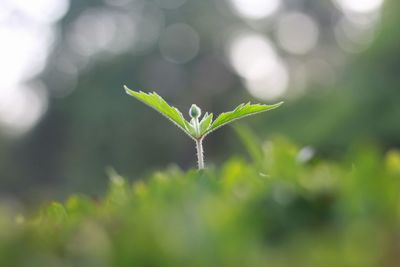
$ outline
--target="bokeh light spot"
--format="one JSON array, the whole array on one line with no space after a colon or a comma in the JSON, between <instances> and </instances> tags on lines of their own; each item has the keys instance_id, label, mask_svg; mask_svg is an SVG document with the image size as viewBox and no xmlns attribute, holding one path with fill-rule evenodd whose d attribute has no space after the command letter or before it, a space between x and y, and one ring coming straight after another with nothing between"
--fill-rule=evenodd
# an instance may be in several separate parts
<instances>
[{"instance_id":1,"label":"bokeh light spot","mask_svg":"<svg viewBox=\"0 0 400 267\"><path fill-rule=\"evenodd\" d=\"M193 28L186 24L174 24L167 27L162 33L160 37L159 47L162 55L165 60L175 63L185 63L189 61L195 57L199 51L199 45L200 41L199 36Z\"/></svg>"},{"instance_id":2,"label":"bokeh light spot","mask_svg":"<svg viewBox=\"0 0 400 267\"><path fill-rule=\"evenodd\" d=\"M384 1L382 0L334 0L334 1L341 10L345 12L365 13L369 13L374 12L380 9Z\"/></svg>"},{"instance_id":3,"label":"bokeh light spot","mask_svg":"<svg viewBox=\"0 0 400 267\"><path fill-rule=\"evenodd\" d=\"M277 38L282 48L291 53L296 54L305 54L311 51L317 44L319 32L318 26L316 22L309 16L298 12L287 14L281 17L278 23L277 30Z\"/></svg>"},{"instance_id":4,"label":"bokeh light spot","mask_svg":"<svg viewBox=\"0 0 400 267\"><path fill-rule=\"evenodd\" d=\"M13 86L23 80L26 80L38 74L44 69L46 62L49 50L54 40L54 33L51 28L42 26L11 25L0 25L0 39L2 40L0 43L0 72L2 76L0 80L0 87L6 87Z\"/></svg>"},{"instance_id":5,"label":"bokeh light spot","mask_svg":"<svg viewBox=\"0 0 400 267\"><path fill-rule=\"evenodd\" d=\"M112 14L102 9L88 9L73 23L69 37L69 42L75 51L82 55L89 56L106 49L112 45L117 29L116 21Z\"/></svg>"},{"instance_id":6,"label":"bokeh light spot","mask_svg":"<svg viewBox=\"0 0 400 267\"><path fill-rule=\"evenodd\" d=\"M40 22L50 23L54 23L60 19L65 15L69 8L69 0L36 0L32 1L20 0L12 0L12 4L22 12L30 18Z\"/></svg>"},{"instance_id":7,"label":"bokeh light spot","mask_svg":"<svg viewBox=\"0 0 400 267\"><path fill-rule=\"evenodd\" d=\"M340 48L347 52L352 53L359 53L367 49L374 39L375 35L374 27L365 27L361 24L355 24L351 21L344 17L336 24L334 30L335 38Z\"/></svg>"},{"instance_id":8,"label":"bokeh light spot","mask_svg":"<svg viewBox=\"0 0 400 267\"><path fill-rule=\"evenodd\" d=\"M256 79L245 79L245 85L250 94L255 97L264 100L274 100L279 98L283 96L286 92L288 87L289 81L289 75L288 71L286 67L283 63L278 61L270 72L264 76Z\"/></svg>"},{"instance_id":9,"label":"bokeh light spot","mask_svg":"<svg viewBox=\"0 0 400 267\"><path fill-rule=\"evenodd\" d=\"M280 6L281 2L280 0L230 0L232 6L237 14L242 17L246 19L262 19L272 15L277 11Z\"/></svg>"},{"instance_id":10,"label":"bokeh light spot","mask_svg":"<svg viewBox=\"0 0 400 267\"><path fill-rule=\"evenodd\" d=\"M2 96L0 99L0 117L1 131L5 134L12 136L18 136L23 134L30 130L40 119L47 109L48 98L45 90L42 84L31 86L24 85L14 88L10 87L2 89Z\"/></svg>"},{"instance_id":11,"label":"bokeh light spot","mask_svg":"<svg viewBox=\"0 0 400 267\"><path fill-rule=\"evenodd\" d=\"M230 62L236 73L244 78L251 79L256 79L264 76L270 72L276 64L277 56L274 48L269 40L263 35L255 33L240 33L233 37L228 46L228 55Z\"/></svg>"}]
</instances>

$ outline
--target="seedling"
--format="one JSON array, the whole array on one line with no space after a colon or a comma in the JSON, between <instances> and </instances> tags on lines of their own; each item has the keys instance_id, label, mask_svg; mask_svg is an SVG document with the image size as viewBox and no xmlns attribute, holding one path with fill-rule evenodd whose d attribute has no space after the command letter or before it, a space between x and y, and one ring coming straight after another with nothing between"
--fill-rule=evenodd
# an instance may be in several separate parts
<instances>
[{"instance_id":1,"label":"seedling","mask_svg":"<svg viewBox=\"0 0 400 267\"><path fill-rule=\"evenodd\" d=\"M259 113L279 107L283 102L271 105L243 103L238 106L232 111L227 112L220 114L213 122L213 114L206 112L200 120L201 114L201 109L193 103L189 110L190 122L188 122L177 108L171 106L160 96L156 93L145 93L141 91L137 92L129 89L128 87L124 86L126 93L134 97L138 100L146 104L160 113L176 125L195 141L197 153L198 166L199 170L204 168L204 153L202 143L205 137L212 132L225 125L241 118Z\"/></svg>"}]
</instances>

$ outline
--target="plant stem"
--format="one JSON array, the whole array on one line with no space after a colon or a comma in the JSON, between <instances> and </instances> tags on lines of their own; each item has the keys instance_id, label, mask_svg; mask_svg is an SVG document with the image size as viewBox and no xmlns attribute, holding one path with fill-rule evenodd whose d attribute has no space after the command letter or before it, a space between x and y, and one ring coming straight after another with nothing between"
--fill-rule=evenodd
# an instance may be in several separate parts
<instances>
[{"instance_id":1,"label":"plant stem","mask_svg":"<svg viewBox=\"0 0 400 267\"><path fill-rule=\"evenodd\" d=\"M200 134L200 131L199 120L200 119L196 118L194 120L194 127L196 132L196 136L197 138Z\"/></svg>"},{"instance_id":2,"label":"plant stem","mask_svg":"<svg viewBox=\"0 0 400 267\"><path fill-rule=\"evenodd\" d=\"M202 142L202 138L198 139L196 139L196 146L197 154L198 164L198 168L199 170L204 169L204 158Z\"/></svg>"}]
</instances>

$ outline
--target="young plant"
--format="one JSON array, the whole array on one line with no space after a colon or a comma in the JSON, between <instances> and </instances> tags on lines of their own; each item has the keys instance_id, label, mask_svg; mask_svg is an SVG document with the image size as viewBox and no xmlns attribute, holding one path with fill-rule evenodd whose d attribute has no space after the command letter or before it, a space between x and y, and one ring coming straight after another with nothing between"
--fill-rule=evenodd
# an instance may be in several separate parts
<instances>
[{"instance_id":1,"label":"young plant","mask_svg":"<svg viewBox=\"0 0 400 267\"><path fill-rule=\"evenodd\" d=\"M177 108L171 106L160 96L156 93L145 93L141 91L137 92L129 89L128 87L124 86L125 90L127 94L146 104L160 113L172 122L194 140L196 144L198 166L199 170L204 168L204 153L202 143L205 137L212 132L221 127L238 119L259 113L279 107L283 102L271 105L243 103L238 106L232 111L227 112L220 114L213 122L213 114L206 112L200 120L201 114L201 110L197 105L193 104L189 110L189 114L191 118L189 123Z\"/></svg>"}]
</instances>

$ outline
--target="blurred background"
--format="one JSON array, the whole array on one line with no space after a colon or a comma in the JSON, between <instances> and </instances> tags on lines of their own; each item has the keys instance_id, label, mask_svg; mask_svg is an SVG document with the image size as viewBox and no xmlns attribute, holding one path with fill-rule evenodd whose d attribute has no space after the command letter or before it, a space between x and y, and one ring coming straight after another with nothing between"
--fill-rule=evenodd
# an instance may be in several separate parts
<instances>
[{"instance_id":1,"label":"blurred background","mask_svg":"<svg viewBox=\"0 0 400 267\"><path fill-rule=\"evenodd\" d=\"M105 191L108 180L106 170L110 166L123 175L135 179L153 170L175 164L184 169L195 167L195 150L192 141L157 113L125 94L122 87L124 83L134 90L155 91L185 113L193 102L203 109L216 114L233 108L241 102L273 103L282 100L286 102L282 108L245 121L262 138L274 135L284 135L304 146L310 146L327 157L339 157L351 143L371 141L386 149L400 146L400 2L393 0L327 0L323 1L295 0L94 0L79 1L65 0L1 0L0 8L0 198L32 199L62 198L73 191L98 195ZM206 163L217 165L236 153L245 154L244 148L230 127L225 127L209 137L205 144Z\"/></svg>"}]
</instances>

